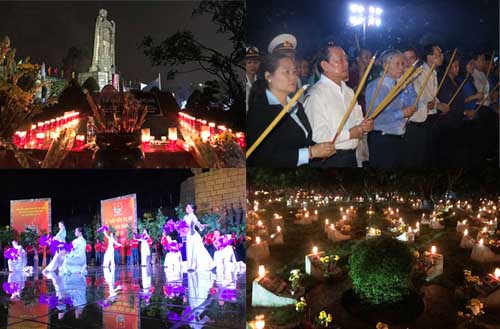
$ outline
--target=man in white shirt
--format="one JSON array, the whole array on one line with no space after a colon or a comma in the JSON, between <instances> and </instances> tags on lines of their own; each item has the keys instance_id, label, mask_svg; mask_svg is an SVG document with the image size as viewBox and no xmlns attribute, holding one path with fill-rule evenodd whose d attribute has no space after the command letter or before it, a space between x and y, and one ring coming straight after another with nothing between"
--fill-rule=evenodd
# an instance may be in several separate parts
<instances>
[{"instance_id":1,"label":"man in white shirt","mask_svg":"<svg viewBox=\"0 0 500 329\"><path fill-rule=\"evenodd\" d=\"M248 113L248 101L250 92L253 84L257 79L257 75L260 65L260 56L258 48L254 47L247 47L246 50L245 60L246 74L246 110Z\"/></svg>"},{"instance_id":2,"label":"man in white shirt","mask_svg":"<svg viewBox=\"0 0 500 329\"><path fill-rule=\"evenodd\" d=\"M321 51L317 66L321 74L320 80L312 87L306 97L304 107L313 131L312 139L317 143L333 141L343 117L354 95L353 90L346 85L345 81L349 73L347 56L342 48L329 42ZM335 143L336 154L324 161L319 160L317 165L328 167L357 167L356 149L361 138L367 133L373 129L373 120L364 120L361 106L357 103L347 120Z\"/></svg>"},{"instance_id":3,"label":"man in white shirt","mask_svg":"<svg viewBox=\"0 0 500 329\"><path fill-rule=\"evenodd\" d=\"M406 127L404 139L406 157L405 166L410 167L430 166L434 157L432 153L432 128L438 116L439 112L446 113L449 111L449 107L446 103L442 103L435 97L438 87L438 80L436 70L443 62L443 55L440 47L435 44L430 44L424 47L423 58L424 62L422 66L424 71L414 80L413 84L417 95L423 87L424 89L418 103L416 112L410 117ZM425 79L434 63L434 69L426 85L424 86Z\"/></svg>"},{"instance_id":4,"label":"man in white shirt","mask_svg":"<svg viewBox=\"0 0 500 329\"><path fill-rule=\"evenodd\" d=\"M481 92L484 96L483 106L490 106L490 101L488 97L490 90L489 82L484 72L487 68L485 57L484 53L477 53L473 55L473 59L474 69L472 73L473 80L475 88L476 88L477 92ZM478 103L482 101L479 99Z\"/></svg>"}]
</instances>

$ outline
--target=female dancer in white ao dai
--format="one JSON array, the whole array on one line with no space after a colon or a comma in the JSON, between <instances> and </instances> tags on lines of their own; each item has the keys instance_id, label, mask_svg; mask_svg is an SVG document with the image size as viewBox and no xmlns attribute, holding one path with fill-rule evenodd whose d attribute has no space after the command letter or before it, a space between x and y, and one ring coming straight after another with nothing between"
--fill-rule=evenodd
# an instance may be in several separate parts
<instances>
[{"instance_id":1,"label":"female dancer in white ao dai","mask_svg":"<svg viewBox=\"0 0 500 329\"><path fill-rule=\"evenodd\" d=\"M104 255L103 264L102 262L102 267L107 267L112 266L110 267L115 267L114 252L114 245L120 246L121 248L122 244L116 241L114 237L114 233L113 232L107 233L104 229L103 233L106 237L108 240L108 245Z\"/></svg>"},{"instance_id":2,"label":"female dancer in white ao dai","mask_svg":"<svg viewBox=\"0 0 500 329\"><path fill-rule=\"evenodd\" d=\"M186 237L186 246L187 268L193 270L199 269L204 270L211 270L214 266L214 262L212 258L207 250L204 245L200 234L196 231L195 227L197 227L201 230L203 230L205 226L199 222L196 216L195 216L193 207L191 204L187 204L186 209L186 214L184 218L189 228L188 233Z\"/></svg>"},{"instance_id":3,"label":"female dancer in white ao dai","mask_svg":"<svg viewBox=\"0 0 500 329\"><path fill-rule=\"evenodd\" d=\"M46 267L44 270L45 272L49 272L57 270L62 265L64 257L64 255L59 253L59 251L56 251L51 261ZM59 241L61 242L65 242L66 236L66 231L64 223L61 220L58 224L59 228L59 230L54 239Z\"/></svg>"},{"instance_id":4,"label":"female dancer in white ao dai","mask_svg":"<svg viewBox=\"0 0 500 329\"><path fill-rule=\"evenodd\" d=\"M150 238L148 233L146 229L144 229L142 235L136 240L141 241L140 247L141 265L142 266L146 266L150 263L149 259L151 254L150 248L148 242L149 238Z\"/></svg>"}]
</instances>

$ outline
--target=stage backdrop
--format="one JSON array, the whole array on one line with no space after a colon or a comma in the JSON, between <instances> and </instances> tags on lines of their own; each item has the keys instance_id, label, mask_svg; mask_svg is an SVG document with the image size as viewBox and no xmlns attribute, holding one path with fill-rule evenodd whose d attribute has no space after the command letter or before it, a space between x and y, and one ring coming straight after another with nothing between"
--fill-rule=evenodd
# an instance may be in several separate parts
<instances>
[{"instance_id":1,"label":"stage backdrop","mask_svg":"<svg viewBox=\"0 0 500 329\"><path fill-rule=\"evenodd\" d=\"M134 232L137 230L137 213L136 194L132 194L115 198L103 200L101 202L101 217L102 225L113 226L116 230L119 241L122 242L127 239L127 225L130 224Z\"/></svg>"},{"instance_id":2,"label":"stage backdrop","mask_svg":"<svg viewBox=\"0 0 500 329\"><path fill-rule=\"evenodd\" d=\"M34 226L38 227L39 231L45 230L48 233L50 233L51 221L51 200L50 198L38 199L14 200L10 201L10 226L19 233L23 232L28 225Z\"/></svg>"}]
</instances>

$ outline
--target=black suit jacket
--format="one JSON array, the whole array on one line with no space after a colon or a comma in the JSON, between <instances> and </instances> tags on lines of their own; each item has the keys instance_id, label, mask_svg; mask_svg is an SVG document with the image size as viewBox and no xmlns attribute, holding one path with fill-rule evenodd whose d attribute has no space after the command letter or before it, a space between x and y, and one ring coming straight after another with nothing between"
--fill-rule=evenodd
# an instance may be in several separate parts
<instances>
[{"instance_id":1,"label":"black suit jacket","mask_svg":"<svg viewBox=\"0 0 500 329\"><path fill-rule=\"evenodd\" d=\"M306 138L304 131L288 113L280 121L247 160L247 166L274 167L297 167L298 159L298 149L315 144L312 140L312 130L304 110L302 104L298 103L297 115L305 129L308 131L308 137ZM253 104L249 104L249 111L247 114L247 146L250 147L278 114L283 109L283 105L270 105L264 95L263 99L257 99Z\"/></svg>"}]
</instances>

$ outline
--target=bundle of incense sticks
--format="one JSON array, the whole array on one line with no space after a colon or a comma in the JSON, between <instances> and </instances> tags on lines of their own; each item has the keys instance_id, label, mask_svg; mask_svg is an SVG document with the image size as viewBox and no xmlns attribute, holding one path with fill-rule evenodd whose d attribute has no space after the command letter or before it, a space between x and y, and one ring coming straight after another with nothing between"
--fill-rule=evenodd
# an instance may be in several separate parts
<instances>
[{"instance_id":1,"label":"bundle of incense sticks","mask_svg":"<svg viewBox=\"0 0 500 329\"><path fill-rule=\"evenodd\" d=\"M399 94L403 90L407 87L408 84L422 72L422 68L420 67L416 69L415 68L416 63L413 64L403 75L396 84L381 102L370 115L368 119L373 119L381 113Z\"/></svg>"}]
</instances>

